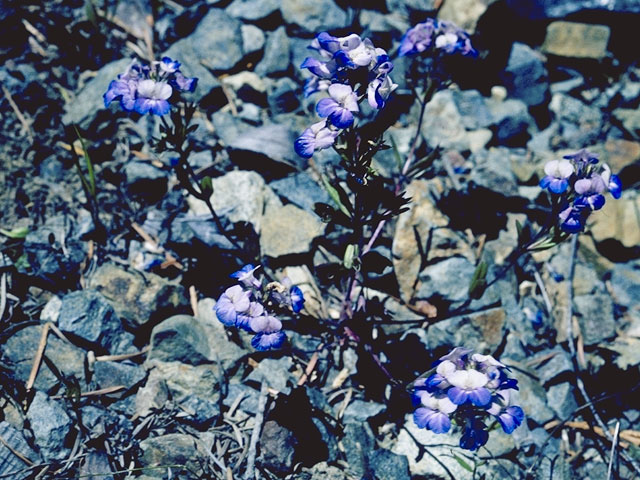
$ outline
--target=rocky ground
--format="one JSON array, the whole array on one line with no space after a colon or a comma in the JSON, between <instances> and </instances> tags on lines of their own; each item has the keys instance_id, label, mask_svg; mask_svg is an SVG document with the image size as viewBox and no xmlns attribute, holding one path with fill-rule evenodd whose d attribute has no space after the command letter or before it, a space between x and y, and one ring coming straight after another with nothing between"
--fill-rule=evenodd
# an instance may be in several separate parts
<instances>
[{"instance_id":1,"label":"rocky ground","mask_svg":"<svg viewBox=\"0 0 640 480\"><path fill-rule=\"evenodd\" d=\"M277 0L173 0L0 2L1 168L0 225L0 479L53 478L379 479L606 478L611 446L594 416L620 431L611 478L638 478L628 459L639 461L640 380L640 65L634 43L640 18L638 1L375 0L370 2ZM293 140L313 119L313 100L302 98L305 73L298 69L316 32L357 33L393 53L407 27L436 13L470 31L480 57L460 64L453 88L437 93L427 107L421 135L429 145L443 147L442 156L407 188L411 208L387 226L374 250L392 261L366 276L366 315L351 327L360 337L358 344L325 327L336 318L344 288L331 265L340 262L345 246L340 232L323 224L313 211L314 202L330 202L318 176L338 162L328 149L305 161L293 152ZM134 56L148 58L150 51L180 60L184 74L199 77L192 164L197 173L213 177L213 204L227 225L247 229L266 271L276 278L287 276L303 288L307 301L302 314L284 323L290 342L280 351L260 353L251 348L249 335L226 330L212 312L216 297L233 282L227 276L243 264L209 217L205 204L182 193L165 157L155 155L146 142L157 129L156 119L104 108L102 94ZM415 427L406 386L441 356L460 344L500 358L518 379L526 422L510 436L493 432L487 446L475 454L459 449L456 435L437 435ZM513 267L480 298L469 302L467 288L480 257L497 268L517 243L516 221L541 218L549 199L537 185L545 162L586 146L620 173L625 193L591 216L587 232L580 236L575 257L568 242ZM401 155L407 154L419 112L401 75L394 73L399 87L388 107L392 136ZM71 153L83 150L71 125L76 123L95 167L99 213L105 231L96 229ZM392 149L373 160L378 171L392 176L398 169ZM568 306L577 338L573 356L566 335ZM394 382L390 381L373 359L378 357Z\"/></svg>"}]
</instances>

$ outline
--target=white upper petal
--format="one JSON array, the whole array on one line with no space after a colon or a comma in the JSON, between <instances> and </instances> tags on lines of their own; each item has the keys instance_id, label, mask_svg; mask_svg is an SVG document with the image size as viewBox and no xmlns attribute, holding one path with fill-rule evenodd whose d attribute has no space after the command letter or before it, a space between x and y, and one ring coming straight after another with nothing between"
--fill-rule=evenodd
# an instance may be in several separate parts
<instances>
[{"instance_id":1,"label":"white upper petal","mask_svg":"<svg viewBox=\"0 0 640 480\"><path fill-rule=\"evenodd\" d=\"M458 370L448 375L447 379L453 386L467 390L474 390L485 386L488 382L488 378L485 374L475 370Z\"/></svg>"},{"instance_id":2,"label":"white upper petal","mask_svg":"<svg viewBox=\"0 0 640 480\"><path fill-rule=\"evenodd\" d=\"M451 374L456 371L456 367L454 363L448 360L445 360L438 365L436 369L436 372L446 378Z\"/></svg>"}]
</instances>

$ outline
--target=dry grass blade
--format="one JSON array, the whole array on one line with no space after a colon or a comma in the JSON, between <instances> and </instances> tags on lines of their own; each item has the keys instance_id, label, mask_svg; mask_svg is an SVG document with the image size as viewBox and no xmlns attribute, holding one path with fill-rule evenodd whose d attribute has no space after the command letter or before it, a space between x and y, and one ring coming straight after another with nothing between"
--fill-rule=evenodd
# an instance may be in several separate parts
<instances>
[{"instance_id":1,"label":"dry grass blade","mask_svg":"<svg viewBox=\"0 0 640 480\"><path fill-rule=\"evenodd\" d=\"M29 466L33 466L35 464L32 462L26 457L18 451L14 449L11 445L6 442L2 436L0 436L0 443L2 443L8 450L25 463Z\"/></svg>"},{"instance_id":2,"label":"dry grass blade","mask_svg":"<svg viewBox=\"0 0 640 480\"><path fill-rule=\"evenodd\" d=\"M18 106L13 99L8 89L3 85L2 90L10 105L15 114L22 126L31 143L34 141L33 131L31 127L32 122L27 120L25 116L22 113Z\"/></svg>"},{"instance_id":3,"label":"dry grass blade","mask_svg":"<svg viewBox=\"0 0 640 480\"><path fill-rule=\"evenodd\" d=\"M303 374L300 378L297 383L298 386L302 386L306 382L313 371L317 363L319 356L317 350L312 356ZM322 344L317 348L319 349L324 348Z\"/></svg>"},{"instance_id":4,"label":"dry grass blade","mask_svg":"<svg viewBox=\"0 0 640 480\"><path fill-rule=\"evenodd\" d=\"M29 391L32 389L38 373L46 346L47 342L48 332L52 323L46 323L43 328L41 336L32 367L31 371L26 384L26 390Z\"/></svg>"}]
</instances>

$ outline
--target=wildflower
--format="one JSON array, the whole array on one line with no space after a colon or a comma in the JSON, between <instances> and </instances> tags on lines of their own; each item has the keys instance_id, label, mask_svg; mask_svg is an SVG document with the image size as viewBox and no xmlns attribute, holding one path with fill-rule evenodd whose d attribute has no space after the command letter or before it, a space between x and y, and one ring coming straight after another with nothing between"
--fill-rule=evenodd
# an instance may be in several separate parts
<instances>
[{"instance_id":1,"label":"wildflower","mask_svg":"<svg viewBox=\"0 0 640 480\"><path fill-rule=\"evenodd\" d=\"M246 311L237 313L235 324L236 326L248 331L252 331L250 324L253 318L261 316L264 312L264 308L262 304L258 302L252 301Z\"/></svg>"},{"instance_id":2,"label":"wildflower","mask_svg":"<svg viewBox=\"0 0 640 480\"><path fill-rule=\"evenodd\" d=\"M228 326L236 326L237 315L248 310L250 306L250 299L249 292L244 291L242 287L238 285L235 285L225 290L215 305L215 312L218 319L224 324Z\"/></svg>"},{"instance_id":3,"label":"wildflower","mask_svg":"<svg viewBox=\"0 0 640 480\"><path fill-rule=\"evenodd\" d=\"M403 56L419 54L426 52L436 52L441 51L447 54L452 54L457 53L467 56L475 56L478 52L473 48L468 34L453 23L449 21L430 19L416 25L408 30L402 38L399 50L399 56Z\"/></svg>"},{"instance_id":4,"label":"wildflower","mask_svg":"<svg viewBox=\"0 0 640 480\"><path fill-rule=\"evenodd\" d=\"M574 173L574 168L572 163L568 160L553 160L546 163L544 169L546 176L542 178L539 184L541 188L548 188L552 193L559 194L563 193L568 188L569 184L568 178Z\"/></svg>"},{"instance_id":5,"label":"wildflower","mask_svg":"<svg viewBox=\"0 0 640 480\"><path fill-rule=\"evenodd\" d=\"M328 117L332 124L339 128L345 128L350 126L353 122L354 118L352 112L359 112L357 96L349 85L337 84L331 84L328 89L331 98L325 98L319 101L316 107L317 113L322 117Z\"/></svg>"},{"instance_id":6,"label":"wildflower","mask_svg":"<svg viewBox=\"0 0 640 480\"><path fill-rule=\"evenodd\" d=\"M304 296L300 288L295 285L291 287L289 294L290 298L291 307L294 313L299 313L302 309L304 305L305 301Z\"/></svg>"},{"instance_id":7,"label":"wildflower","mask_svg":"<svg viewBox=\"0 0 640 480\"><path fill-rule=\"evenodd\" d=\"M261 267L256 267L251 264L247 264L237 271L231 274L230 277L236 279L246 287L249 288L260 288L261 282L254 277L254 272Z\"/></svg>"},{"instance_id":8,"label":"wildflower","mask_svg":"<svg viewBox=\"0 0 640 480\"><path fill-rule=\"evenodd\" d=\"M282 327L282 322L275 317L270 315L266 315L252 318L250 322L250 327L256 334L251 342L253 347L261 351L268 350L274 348L279 348L283 343L287 336L281 331Z\"/></svg>"},{"instance_id":9,"label":"wildflower","mask_svg":"<svg viewBox=\"0 0 640 480\"><path fill-rule=\"evenodd\" d=\"M329 148L335 141L340 132L327 126L326 120L313 124L308 128L298 137L294 143L294 148L297 154L303 157L308 158L312 156L315 151Z\"/></svg>"},{"instance_id":10,"label":"wildflower","mask_svg":"<svg viewBox=\"0 0 640 480\"><path fill-rule=\"evenodd\" d=\"M458 347L439 359L434 372L425 379L418 380L414 383L413 400L417 407L414 413L414 421L418 427L429 429L436 433L447 433L454 423L463 426L460 445L464 449L475 450L486 443L489 436L485 421L495 419L502 425L505 433L512 433L523 421L524 413L520 407L510 403L512 391L517 390L517 380L508 376L508 368L491 356L478 354L468 349Z\"/></svg>"},{"instance_id":11,"label":"wildflower","mask_svg":"<svg viewBox=\"0 0 640 480\"><path fill-rule=\"evenodd\" d=\"M171 95L173 91L170 85L164 82L158 82L150 79L146 79L139 82L137 89L137 97L134 106L134 110L141 114L145 114L149 112L158 115L165 115L170 109L170 105L167 100Z\"/></svg>"},{"instance_id":12,"label":"wildflower","mask_svg":"<svg viewBox=\"0 0 640 480\"><path fill-rule=\"evenodd\" d=\"M180 71L180 62L175 61L168 57L163 57L161 61L153 62L151 66L141 64L135 61L130 64L126 71L110 83L107 92L103 95L105 107L109 106L114 100L119 99L121 107L126 111L135 111L141 114L151 113L157 115L164 115L170 111L172 97L175 101L177 97L174 93L193 91L197 84L197 78L187 78Z\"/></svg>"},{"instance_id":13,"label":"wildflower","mask_svg":"<svg viewBox=\"0 0 640 480\"><path fill-rule=\"evenodd\" d=\"M383 75L370 82L367 88L367 97L369 105L373 108L380 109L386 105L386 101L392 92L397 88L397 84L393 83L389 75Z\"/></svg>"}]
</instances>

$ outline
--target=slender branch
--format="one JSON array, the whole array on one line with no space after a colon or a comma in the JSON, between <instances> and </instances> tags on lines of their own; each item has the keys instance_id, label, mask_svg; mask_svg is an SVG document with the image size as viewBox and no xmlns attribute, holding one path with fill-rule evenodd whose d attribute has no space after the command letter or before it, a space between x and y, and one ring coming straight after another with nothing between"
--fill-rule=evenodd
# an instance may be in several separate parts
<instances>
[{"instance_id":1,"label":"slender branch","mask_svg":"<svg viewBox=\"0 0 640 480\"><path fill-rule=\"evenodd\" d=\"M261 385L260 396L259 395L258 408L254 420L254 426L250 440L248 457L247 462L247 466L244 478L248 480L254 477L256 455L257 444L259 439L264 417L265 410L268 397L268 389L267 384L264 380Z\"/></svg>"}]
</instances>

